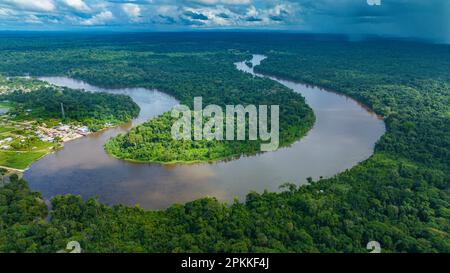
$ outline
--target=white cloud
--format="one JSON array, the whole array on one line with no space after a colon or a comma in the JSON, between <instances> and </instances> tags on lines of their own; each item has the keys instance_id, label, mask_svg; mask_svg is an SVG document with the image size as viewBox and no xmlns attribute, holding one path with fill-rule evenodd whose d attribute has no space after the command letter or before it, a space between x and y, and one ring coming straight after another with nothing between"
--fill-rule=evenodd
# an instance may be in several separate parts
<instances>
[{"instance_id":1,"label":"white cloud","mask_svg":"<svg viewBox=\"0 0 450 273\"><path fill-rule=\"evenodd\" d=\"M11 11L11 10L4 8L0 8L0 16L10 16L12 14Z\"/></svg>"},{"instance_id":2,"label":"white cloud","mask_svg":"<svg viewBox=\"0 0 450 273\"><path fill-rule=\"evenodd\" d=\"M56 10L55 9L55 5L53 1L54 0L4 0L5 2L14 6L20 9L26 10L39 11L45 11L47 12Z\"/></svg>"},{"instance_id":3,"label":"white cloud","mask_svg":"<svg viewBox=\"0 0 450 273\"><path fill-rule=\"evenodd\" d=\"M37 16L33 15L29 15L25 20L26 23L33 24L41 24L42 22Z\"/></svg>"},{"instance_id":4,"label":"white cloud","mask_svg":"<svg viewBox=\"0 0 450 273\"><path fill-rule=\"evenodd\" d=\"M68 6L78 11L85 12L91 11L88 5L82 0L63 0L64 3Z\"/></svg>"},{"instance_id":5,"label":"white cloud","mask_svg":"<svg viewBox=\"0 0 450 273\"><path fill-rule=\"evenodd\" d=\"M114 18L115 20L114 16L111 11L104 11L100 13L99 13L88 19L81 21L81 25L89 26L98 25L104 25L110 21L112 21Z\"/></svg>"},{"instance_id":6,"label":"white cloud","mask_svg":"<svg viewBox=\"0 0 450 273\"><path fill-rule=\"evenodd\" d=\"M247 10L246 15L249 16L255 17L259 15L259 11L254 7L256 6L250 6Z\"/></svg>"},{"instance_id":7,"label":"white cloud","mask_svg":"<svg viewBox=\"0 0 450 273\"><path fill-rule=\"evenodd\" d=\"M241 28L248 27L265 27L297 29L301 28L306 31L318 32L357 33L371 33L417 37L434 38L448 42L450 38L449 21L450 0L436 0L432 1L416 0L390 0L382 3L381 9L367 5L364 0L210 0L0 0L0 24L3 28L12 29L41 22L39 27L54 24L61 29L84 25L113 25L114 27L127 26L130 22L157 26L206 27L210 28L226 26ZM205 16L207 20L186 16L186 10Z\"/></svg>"},{"instance_id":8,"label":"white cloud","mask_svg":"<svg viewBox=\"0 0 450 273\"><path fill-rule=\"evenodd\" d=\"M207 17L209 19L202 22L207 26L229 26L234 25L237 19L238 19L238 15L232 12L223 6L219 5L219 6L212 7L196 8L197 9L189 8L184 10L189 11L194 13L201 14Z\"/></svg>"},{"instance_id":9,"label":"white cloud","mask_svg":"<svg viewBox=\"0 0 450 273\"><path fill-rule=\"evenodd\" d=\"M156 10L157 10L158 13L164 14L173 13L173 12L178 10L177 6L173 5L161 5L159 6L158 6Z\"/></svg>"},{"instance_id":10,"label":"white cloud","mask_svg":"<svg viewBox=\"0 0 450 273\"><path fill-rule=\"evenodd\" d=\"M133 20L137 20L141 15L141 9L138 5L130 3L127 3L122 5L122 10Z\"/></svg>"}]
</instances>

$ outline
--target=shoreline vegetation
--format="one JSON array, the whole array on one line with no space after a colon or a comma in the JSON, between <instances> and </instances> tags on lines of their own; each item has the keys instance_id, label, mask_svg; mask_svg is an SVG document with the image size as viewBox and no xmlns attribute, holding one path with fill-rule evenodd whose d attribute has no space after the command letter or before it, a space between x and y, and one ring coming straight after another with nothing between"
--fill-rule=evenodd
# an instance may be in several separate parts
<instances>
[{"instance_id":1,"label":"shoreline vegetation","mask_svg":"<svg viewBox=\"0 0 450 273\"><path fill-rule=\"evenodd\" d=\"M222 162L227 162L239 159L245 157L249 157L256 156L265 152L256 151L247 153L248 154L238 153L234 155L229 155L225 157L212 158L199 160L184 160L162 161L153 161L141 160L119 157L121 156L116 156L113 152L109 152L109 149L115 149L107 145L108 141L105 145L105 150L108 154L110 156L116 159L121 160L132 163L141 164L152 164L167 165L167 166L180 164L187 165L191 165L202 164L206 163L210 164ZM280 145L276 150L288 148L293 145L302 138L308 134L309 130L308 128L306 131L302 131L298 139L294 139L293 142L284 145Z\"/></svg>"},{"instance_id":2,"label":"shoreline vegetation","mask_svg":"<svg viewBox=\"0 0 450 273\"><path fill-rule=\"evenodd\" d=\"M160 116L134 128L125 134L119 135L109 140L104 146L107 153L115 158L136 163L154 163L166 165L181 164L209 163L232 160L244 156L250 156L261 154L260 147L263 142L259 140L230 141L206 140L197 141L189 140L173 140L171 134L171 125L176 121L168 112ZM234 68L234 63L222 64L226 74L237 75L233 78L239 77L242 81L239 85L239 95L227 85L233 85L227 79L219 78L225 85L218 87L224 89L221 97L217 97L212 100L208 97L203 97L211 103L223 107L232 101L245 107L249 104L264 105L280 105L280 144L278 148L288 147L303 137L313 127L315 120L314 114L301 95L274 81L264 78L259 78ZM190 97L176 93L176 98L182 101L189 101L187 105L191 106L195 96L202 95L202 92L193 89ZM246 129L246 134L248 137L248 118L247 116ZM208 94L214 94L214 90L204 92Z\"/></svg>"},{"instance_id":3,"label":"shoreline vegetation","mask_svg":"<svg viewBox=\"0 0 450 273\"><path fill-rule=\"evenodd\" d=\"M168 112L160 116L134 128L125 134L114 137L105 144L106 152L116 158L131 162L144 163L155 163L167 165L178 164L208 163L231 160L244 156L250 156L262 153L260 147L263 142L259 140L230 141L206 140L197 141L187 140L173 140L171 134L171 126L175 121ZM239 70L229 64L222 64L224 70L228 73L234 75L240 73L239 78L245 82L239 84L239 92L246 94L243 96L232 93L228 95L225 89L223 95L215 98L205 97L209 102L223 107L232 101L245 107L249 104L272 105L280 105L280 144L278 148L290 146L304 136L313 126L315 119L313 111L306 103L303 97L278 83L268 79L255 77ZM191 106L194 97L200 95L204 92L208 94L215 91L197 90L193 89L190 97L177 95L177 99L184 101L190 100L187 105ZM248 126L246 126L246 135L248 135Z\"/></svg>"},{"instance_id":4,"label":"shoreline vegetation","mask_svg":"<svg viewBox=\"0 0 450 273\"><path fill-rule=\"evenodd\" d=\"M139 108L129 97L122 95L96 93L57 87L34 79L13 77L7 78L0 77L0 101L9 108L7 113L0 115L0 166L19 172L24 172L32 163L49 154L63 147L64 143L74 140L98 131L125 123L138 115Z\"/></svg>"},{"instance_id":5,"label":"shoreline vegetation","mask_svg":"<svg viewBox=\"0 0 450 273\"><path fill-rule=\"evenodd\" d=\"M121 39L113 35L104 35L99 43L88 38L70 37L46 39L33 38L21 39L6 37L0 47L20 43L21 47L6 54L0 50L0 59L8 61L8 65L0 65L0 72L21 73L27 63L35 63L35 73L54 70L67 71L87 81L115 85L131 83L140 85L148 79L149 86L175 93L175 88L190 86L189 78L204 77L214 81L210 71L202 71L201 55L215 50L226 62L234 58L228 55L230 48L263 53L269 57L257 70L265 74L275 73L280 76L311 83L344 93L369 106L385 118L387 132L377 144L373 156L351 169L331 178L312 181L303 187L288 183L281 187L281 192L248 193L245 201L226 204L212 198L204 198L184 204L175 204L167 209L158 211L120 205L109 206L92 199L86 200L74 195L55 196L52 200L52 211L43 203L41 194L30 191L26 182L11 176L11 181L0 192L0 252L54 252L65 247L68 241L76 240L80 243L84 252L263 252L367 252L366 244L374 240L380 243L383 252L450 252L450 115L450 62L448 58L449 46L389 40L376 40L352 42L334 37L323 38L307 35L271 33L272 37L269 42L265 33L209 33L204 35L196 34L178 34L169 38L161 34L121 34ZM190 97L189 89L179 89ZM54 53L48 51L42 48L59 49ZM172 79L170 88L163 82ZM98 54L93 64L91 54ZM51 221L43 221L50 213ZM99 76L91 81L90 74ZM69 64L65 59L75 60ZM98 56L109 56L101 60Z\"/></svg>"}]
</instances>

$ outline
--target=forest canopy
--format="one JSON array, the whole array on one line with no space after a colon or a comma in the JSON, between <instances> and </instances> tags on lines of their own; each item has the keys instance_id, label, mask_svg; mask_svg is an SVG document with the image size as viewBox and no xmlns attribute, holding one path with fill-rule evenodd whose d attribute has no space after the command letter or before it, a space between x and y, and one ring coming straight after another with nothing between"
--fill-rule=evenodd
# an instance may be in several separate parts
<instances>
[{"instance_id":1,"label":"forest canopy","mask_svg":"<svg viewBox=\"0 0 450 273\"><path fill-rule=\"evenodd\" d=\"M176 204L162 211L148 211L138 207L104 205L94 199L84 200L80 196L66 195L53 198L51 211L45 207L40 194L31 192L25 181L15 178L0 190L0 252L54 252L64 247L68 241L78 240L85 252L366 252L366 243L373 240L380 242L383 252L450 252L450 73L450 46L401 41L383 40L351 42L331 36L323 37L292 34L266 34L213 33L209 34L181 34L177 36L157 34L125 34L97 37L62 37L17 39L3 36L0 45L0 69L1 73L66 74L94 83L115 86L127 85L157 88L178 96L182 102L193 95L190 86L199 81L205 82L205 87L214 87L218 97L222 96L221 81L232 73L233 62L245 60L249 53L262 53L269 57L257 69L261 72L331 88L363 102L385 118L387 132L377 144L373 156L355 167L331 178L314 181L304 186L285 184L279 192L248 193L245 201L225 204L213 198L206 198L183 204ZM210 71L203 71L206 60L228 64L224 66L206 66ZM235 84L252 80L238 76ZM158 56L162 61L152 61L151 56ZM272 85L262 81L254 84Z\"/></svg>"},{"instance_id":2,"label":"forest canopy","mask_svg":"<svg viewBox=\"0 0 450 273\"><path fill-rule=\"evenodd\" d=\"M130 97L125 95L87 92L79 90L74 90L66 88L47 87L43 87L34 91L26 92L19 90L6 94L0 96L0 101L4 100L15 103L15 107L11 110L11 114L26 119L37 119L44 122L50 119L57 119L67 123L76 122L88 126L91 130L96 131L103 128L108 124L115 125L127 122L138 115L139 111L139 107ZM27 115L24 115L25 111Z\"/></svg>"}]
</instances>

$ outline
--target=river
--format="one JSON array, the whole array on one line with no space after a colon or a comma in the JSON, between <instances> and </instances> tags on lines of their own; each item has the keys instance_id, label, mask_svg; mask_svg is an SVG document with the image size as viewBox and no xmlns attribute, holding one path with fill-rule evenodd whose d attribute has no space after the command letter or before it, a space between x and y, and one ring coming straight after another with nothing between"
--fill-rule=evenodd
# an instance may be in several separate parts
<instances>
[{"instance_id":1,"label":"river","mask_svg":"<svg viewBox=\"0 0 450 273\"><path fill-rule=\"evenodd\" d=\"M184 165L137 164L118 160L107 155L102 146L110 138L168 110L179 103L174 98L159 91L140 88L114 89L99 88L80 81L64 77L42 77L41 79L56 85L96 92L120 93L129 95L142 108L138 118L127 124L97 133L66 143L64 148L37 161L23 174L33 190L40 191L47 198L61 194L76 194L85 197L98 197L100 201L109 204L139 205L144 208L153 209L165 208L174 203L183 203L207 196L212 196L224 201L231 201L236 197L241 199L251 191L261 192L266 189L270 191L277 191L280 185L286 182L305 184L307 177L330 177L354 166L372 155L375 143L385 132L384 122L375 114L351 98L316 87L280 79L272 78L304 96L316 115L316 123L304 138L289 147L283 148L276 151L225 162ZM255 75L252 69L243 62L235 64L238 70ZM254 55L252 60L253 66L259 65L264 56Z\"/></svg>"}]
</instances>

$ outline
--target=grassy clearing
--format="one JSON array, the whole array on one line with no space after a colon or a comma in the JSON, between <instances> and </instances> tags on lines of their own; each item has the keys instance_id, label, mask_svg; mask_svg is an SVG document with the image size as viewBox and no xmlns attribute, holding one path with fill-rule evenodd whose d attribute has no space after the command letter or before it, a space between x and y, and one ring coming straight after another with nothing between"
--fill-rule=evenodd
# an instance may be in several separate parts
<instances>
[{"instance_id":1,"label":"grassy clearing","mask_svg":"<svg viewBox=\"0 0 450 273\"><path fill-rule=\"evenodd\" d=\"M44 142L34 137L25 139L19 138L23 135L32 135L32 133L25 130L26 131L10 126L0 125L0 140L10 137L14 140L13 141L9 141L2 144L14 148L0 149L0 166L20 170L24 170L36 160L49 153L55 147L55 143Z\"/></svg>"},{"instance_id":2,"label":"grassy clearing","mask_svg":"<svg viewBox=\"0 0 450 273\"><path fill-rule=\"evenodd\" d=\"M32 163L42 157L48 153L48 151L37 151L27 152L5 151L0 151L0 166L2 166L15 169L24 170Z\"/></svg>"},{"instance_id":3,"label":"grassy clearing","mask_svg":"<svg viewBox=\"0 0 450 273\"><path fill-rule=\"evenodd\" d=\"M0 134L3 134L14 131L15 129L14 127L10 127L0 126Z\"/></svg>"}]
</instances>

